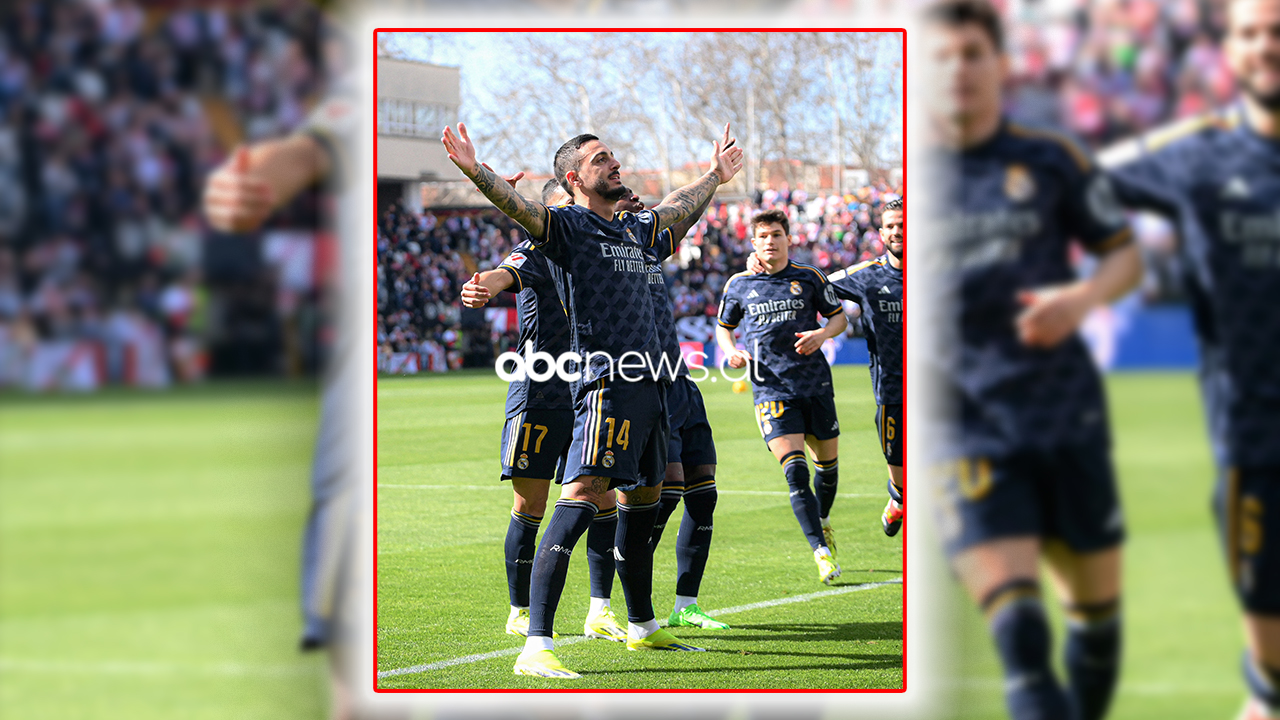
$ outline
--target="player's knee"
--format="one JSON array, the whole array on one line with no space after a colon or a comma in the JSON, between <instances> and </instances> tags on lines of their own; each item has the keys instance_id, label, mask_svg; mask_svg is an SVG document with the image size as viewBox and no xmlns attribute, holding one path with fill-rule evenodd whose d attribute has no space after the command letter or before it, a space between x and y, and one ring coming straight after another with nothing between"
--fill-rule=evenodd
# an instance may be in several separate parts
<instances>
[{"instance_id":1,"label":"player's knee","mask_svg":"<svg viewBox=\"0 0 1280 720\"><path fill-rule=\"evenodd\" d=\"M1089 657L1092 665L1113 664L1118 661L1121 638L1121 605L1119 597L1108 601L1093 603L1064 603L1064 610L1067 620L1068 632L1079 645L1082 652Z\"/></svg>"},{"instance_id":2,"label":"player's knee","mask_svg":"<svg viewBox=\"0 0 1280 720\"><path fill-rule=\"evenodd\" d=\"M633 506L646 505L658 503L661 497L661 487L640 487L625 492L619 491L618 494L620 503Z\"/></svg>"},{"instance_id":3,"label":"player's knee","mask_svg":"<svg viewBox=\"0 0 1280 720\"><path fill-rule=\"evenodd\" d=\"M571 481L566 481L562 488L561 495L562 499L580 500L590 502L598 508L609 503L611 498L612 494L607 488L608 478L604 478L588 476L581 476Z\"/></svg>"}]
</instances>

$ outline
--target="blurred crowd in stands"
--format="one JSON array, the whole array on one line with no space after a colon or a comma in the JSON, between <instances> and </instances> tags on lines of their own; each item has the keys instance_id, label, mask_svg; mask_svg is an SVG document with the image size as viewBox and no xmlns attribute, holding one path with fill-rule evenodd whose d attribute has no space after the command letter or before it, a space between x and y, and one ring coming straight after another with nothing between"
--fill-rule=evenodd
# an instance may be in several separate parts
<instances>
[{"instance_id":1,"label":"blurred crowd in stands","mask_svg":"<svg viewBox=\"0 0 1280 720\"><path fill-rule=\"evenodd\" d=\"M295 127L324 88L321 15L311 3L294 0L269 4L141 3L134 0L58 0L5 3L0 11L0 321L0 386L59 386L60 363L79 363L93 355L100 381L158 385L197 378L220 363L227 372L270 370L286 342L270 269L261 265L254 246L227 242L222 265L209 268L206 247L217 257L219 238L210 237L198 214L202 179L236 143L281 134ZM273 219L274 228L316 228L318 195L311 193ZM241 361L249 337L259 341L258 359ZM235 345L218 360L218 343Z\"/></svg>"},{"instance_id":2,"label":"blurred crowd in stands","mask_svg":"<svg viewBox=\"0 0 1280 720\"><path fill-rule=\"evenodd\" d=\"M397 203L384 211L378 224L377 307L377 342L384 371L395 354L418 353L418 368L442 371L459 367L491 365L497 355L518 345L518 326L504 317L460 308L460 287L476 272L495 268L523 237L522 229L494 208L459 210L429 209L413 214ZM809 195L803 188L758 190L754 198L712 203L702 220L688 234L678 252L664 264L675 317L713 317L726 278L745 269L751 246L748 225L753 214L777 207L787 212L791 225L793 259L831 272L885 253L878 233L881 205L899 195L883 183L836 195ZM488 305L497 310L514 307L514 294L502 293Z\"/></svg>"},{"instance_id":3,"label":"blurred crowd in stands","mask_svg":"<svg viewBox=\"0 0 1280 720\"><path fill-rule=\"evenodd\" d=\"M1029 124L1065 129L1095 151L1121 140L1173 122L1228 106L1236 91L1220 45L1226 28L1224 0L1008 0L1002 3L1011 32L1008 42L1013 60L1013 84L1008 96L1010 115ZM1175 235L1167 222L1150 216L1138 216L1133 223L1148 263L1142 294L1149 303L1181 299Z\"/></svg>"}]
</instances>

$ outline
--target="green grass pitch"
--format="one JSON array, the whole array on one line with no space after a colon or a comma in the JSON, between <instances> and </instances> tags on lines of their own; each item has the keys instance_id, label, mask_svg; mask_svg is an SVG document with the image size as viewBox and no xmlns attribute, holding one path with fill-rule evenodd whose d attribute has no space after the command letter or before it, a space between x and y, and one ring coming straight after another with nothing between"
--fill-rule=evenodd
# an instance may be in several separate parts
<instances>
[{"instance_id":1,"label":"green grass pitch","mask_svg":"<svg viewBox=\"0 0 1280 720\"><path fill-rule=\"evenodd\" d=\"M1114 720L1230 720L1240 708L1245 696L1238 665L1243 644L1238 612L1228 584L1209 507L1213 473L1196 384L1192 373L1113 373L1108 379L1116 464L1128 530L1123 572L1124 656L1120 686L1109 717ZM962 621L959 714L960 720L995 720L1005 718L999 668L981 616L954 585L949 586ZM1063 629L1060 616L1055 617L1055 653L1060 656Z\"/></svg>"},{"instance_id":2,"label":"green grass pitch","mask_svg":"<svg viewBox=\"0 0 1280 720\"><path fill-rule=\"evenodd\" d=\"M301 529L308 509L307 479L316 421L315 385L222 384L165 393L111 391L90 397L33 397L5 394L0 400L0 717L25 719L322 718L327 716L327 675L323 656L300 654L297 590Z\"/></svg>"},{"instance_id":3,"label":"green grass pitch","mask_svg":"<svg viewBox=\"0 0 1280 720\"><path fill-rule=\"evenodd\" d=\"M378 393L378 670L388 671L503 650L518 651L523 639L504 634L508 603L502 547L512 501L509 484L498 482L498 452L506 385L489 371L455 376L380 379ZM902 586L894 584L724 615L732 631L679 630L678 636L708 649L707 653L628 652L621 643L580 640L589 597L585 551L576 552L555 622L560 660L584 676L570 685L512 675L513 654L380 679L382 688L901 688L902 679ZM726 381L701 383L718 451L716 530L699 603L710 612L902 577L901 538L885 538L879 525L887 475L873 423L874 406L866 367L840 366L834 374L840 423L840 493L832 513L843 574L835 589L819 584L812 554L791 511L782 472L762 442L754 420L750 393L734 394ZM675 598L675 515L655 556L654 603L660 620L668 615ZM620 584L614 581L614 607L626 610Z\"/></svg>"}]
</instances>

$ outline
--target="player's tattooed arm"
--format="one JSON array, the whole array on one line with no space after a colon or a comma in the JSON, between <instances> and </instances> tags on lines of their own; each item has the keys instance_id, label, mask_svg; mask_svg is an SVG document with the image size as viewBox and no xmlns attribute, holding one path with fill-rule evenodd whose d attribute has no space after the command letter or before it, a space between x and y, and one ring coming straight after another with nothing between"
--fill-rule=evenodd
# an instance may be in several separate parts
<instances>
[{"instance_id":1,"label":"player's tattooed arm","mask_svg":"<svg viewBox=\"0 0 1280 720\"><path fill-rule=\"evenodd\" d=\"M457 135L448 126L444 130L442 141L452 161L498 209L521 225L536 239L541 239L545 236L547 210L544 205L527 199L517 193L509 181L501 178L485 165L477 162L475 148L463 123L459 123Z\"/></svg>"},{"instance_id":2,"label":"player's tattooed arm","mask_svg":"<svg viewBox=\"0 0 1280 720\"><path fill-rule=\"evenodd\" d=\"M714 196L714 192L712 192L698 205L688 217L671 225L670 230L673 236L675 246L677 246L694 226L701 220Z\"/></svg>"},{"instance_id":3,"label":"player's tattooed arm","mask_svg":"<svg viewBox=\"0 0 1280 720\"><path fill-rule=\"evenodd\" d=\"M719 185L729 182L742 167L743 152L736 145L736 138L729 137L730 127L727 123L721 140L715 142L712 166L708 173L692 183L674 191L661 203L653 208L659 224L658 231L669 228L698 214L697 209L711 199Z\"/></svg>"}]
</instances>

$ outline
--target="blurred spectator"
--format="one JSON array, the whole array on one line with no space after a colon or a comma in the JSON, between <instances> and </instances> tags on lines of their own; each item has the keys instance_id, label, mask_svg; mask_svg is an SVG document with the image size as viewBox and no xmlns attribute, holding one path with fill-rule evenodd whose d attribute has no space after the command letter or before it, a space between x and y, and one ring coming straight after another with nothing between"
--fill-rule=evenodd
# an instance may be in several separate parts
<instances>
[{"instance_id":1,"label":"blurred spectator","mask_svg":"<svg viewBox=\"0 0 1280 720\"><path fill-rule=\"evenodd\" d=\"M217 303L206 303L200 276L204 231L198 212L200 179L225 157L234 142L290 130L324 89L319 48L321 16L312 4L292 1L262 5L231 3L229 8L173 2L144 7L136 0L23 0L0 8L0 263L0 366L0 385L24 384L34 389L56 387L66 368L30 368L30 362L78 362L88 351L102 381L138 382L139 358L159 354L164 371L150 374L156 385L171 376L190 382L204 376L208 324L224 326L237 315L239 296L224 288ZM317 202L314 192L276 217L275 227L315 228ZM63 353L35 352L36 346L57 341L72 349ZM228 314L206 324L202 313L216 310ZM15 337L34 344L30 350L17 349Z\"/></svg>"},{"instance_id":2,"label":"blurred spectator","mask_svg":"<svg viewBox=\"0 0 1280 720\"><path fill-rule=\"evenodd\" d=\"M1221 47L1225 2L1221 0L1012 0L1004 6L1017 30L1011 41L1013 76L1008 111L1013 118L1035 125L1062 127L1094 150L1176 120L1204 113L1229 102L1235 90ZM1181 300L1178 265L1170 232L1160 222L1143 219L1136 223L1137 237L1142 244L1148 273L1141 292L1150 301Z\"/></svg>"}]
</instances>

